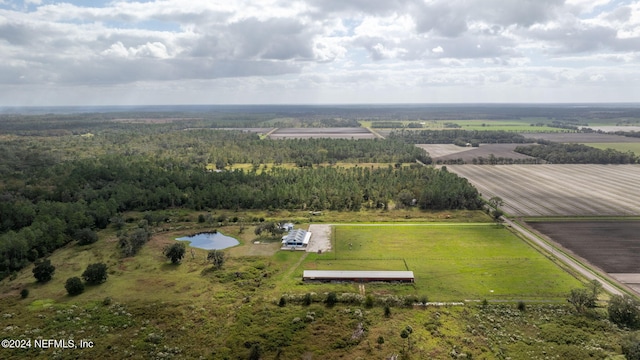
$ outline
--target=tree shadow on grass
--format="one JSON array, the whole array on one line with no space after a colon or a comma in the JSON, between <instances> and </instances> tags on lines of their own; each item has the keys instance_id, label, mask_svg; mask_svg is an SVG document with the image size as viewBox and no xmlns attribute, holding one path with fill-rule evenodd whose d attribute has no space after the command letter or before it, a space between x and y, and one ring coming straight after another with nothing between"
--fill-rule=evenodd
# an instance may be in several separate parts
<instances>
[{"instance_id":1,"label":"tree shadow on grass","mask_svg":"<svg viewBox=\"0 0 640 360\"><path fill-rule=\"evenodd\" d=\"M163 271L174 271L178 270L181 265L181 263L173 264L175 263L165 263L161 265L160 269Z\"/></svg>"}]
</instances>

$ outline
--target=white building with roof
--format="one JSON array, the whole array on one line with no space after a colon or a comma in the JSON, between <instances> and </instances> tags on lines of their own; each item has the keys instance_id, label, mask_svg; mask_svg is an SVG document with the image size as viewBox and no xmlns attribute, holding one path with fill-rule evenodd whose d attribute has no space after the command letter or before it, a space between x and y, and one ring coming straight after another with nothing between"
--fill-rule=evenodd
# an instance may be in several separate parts
<instances>
[{"instance_id":1,"label":"white building with roof","mask_svg":"<svg viewBox=\"0 0 640 360\"><path fill-rule=\"evenodd\" d=\"M413 283L415 280L413 271L359 271L337 270L303 270L303 280L306 281L329 282L394 282Z\"/></svg>"},{"instance_id":2,"label":"white building with roof","mask_svg":"<svg viewBox=\"0 0 640 360\"><path fill-rule=\"evenodd\" d=\"M296 229L291 231L286 235L282 237L282 249L305 250L308 245L312 233L302 229Z\"/></svg>"}]
</instances>

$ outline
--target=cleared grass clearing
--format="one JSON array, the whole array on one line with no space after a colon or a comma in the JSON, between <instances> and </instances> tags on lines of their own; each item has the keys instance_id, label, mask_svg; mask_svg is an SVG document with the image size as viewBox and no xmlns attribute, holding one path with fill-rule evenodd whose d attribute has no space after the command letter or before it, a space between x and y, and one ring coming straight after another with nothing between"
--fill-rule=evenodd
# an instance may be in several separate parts
<instances>
[{"instance_id":1,"label":"cleared grass clearing","mask_svg":"<svg viewBox=\"0 0 640 360\"><path fill-rule=\"evenodd\" d=\"M636 155L640 155L640 141L635 143L588 143L584 145L586 145L600 149L612 149L624 152L630 151L636 154Z\"/></svg>"},{"instance_id":2,"label":"cleared grass clearing","mask_svg":"<svg viewBox=\"0 0 640 360\"><path fill-rule=\"evenodd\" d=\"M304 269L341 270L412 270L416 278L415 286L372 284L366 286L373 292L385 292L391 288L409 293L426 294L435 301L458 301L466 299L497 299L562 300L572 288L580 286L580 282L506 229L491 224L475 225L451 225L415 224L411 226L393 225L367 226L347 225L334 227L334 252L320 255L311 253L293 275L298 278ZM318 288L314 291L322 292L333 285L310 285Z\"/></svg>"},{"instance_id":3,"label":"cleared grass clearing","mask_svg":"<svg viewBox=\"0 0 640 360\"><path fill-rule=\"evenodd\" d=\"M412 121L390 120L384 122L392 122L400 126L406 126L405 130L448 130L453 129L446 124L454 124L459 125L462 130L498 131L499 130L507 131L530 132L555 132L562 131L562 129L545 126L531 126L532 123L545 122L548 120L534 118L528 119L496 120L483 119L465 120L458 119L448 120L418 120ZM370 121L359 121L362 127L370 127L376 122ZM422 125L422 128L412 128L406 127L411 123L418 123ZM374 128L377 130L382 128Z\"/></svg>"},{"instance_id":4,"label":"cleared grass clearing","mask_svg":"<svg viewBox=\"0 0 640 360\"><path fill-rule=\"evenodd\" d=\"M529 119L530 123L526 120L484 120L481 119L477 120L468 120L450 121L460 125L463 130L476 130L507 131L530 132L556 132L561 130L561 129L549 127L545 125L543 126L532 126L529 124L539 122L535 119Z\"/></svg>"}]
</instances>

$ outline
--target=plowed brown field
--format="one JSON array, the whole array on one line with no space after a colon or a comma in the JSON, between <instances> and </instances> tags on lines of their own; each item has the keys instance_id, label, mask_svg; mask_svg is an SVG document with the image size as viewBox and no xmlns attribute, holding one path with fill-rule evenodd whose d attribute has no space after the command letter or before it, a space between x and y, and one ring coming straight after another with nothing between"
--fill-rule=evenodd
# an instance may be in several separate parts
<instances>
[{"instance_id":1,"label":"plowed brown field","mask_svg":"<svg viewBox=\"0 0 640 360\"><path fill-rule=\"evenodd\" d=\"M497 195L504 200L503 210L512 216L636 216L640 214L640 165L553 165L450 165L446 168L469 180L487 199Z\"/></svg>"}]
</instances>

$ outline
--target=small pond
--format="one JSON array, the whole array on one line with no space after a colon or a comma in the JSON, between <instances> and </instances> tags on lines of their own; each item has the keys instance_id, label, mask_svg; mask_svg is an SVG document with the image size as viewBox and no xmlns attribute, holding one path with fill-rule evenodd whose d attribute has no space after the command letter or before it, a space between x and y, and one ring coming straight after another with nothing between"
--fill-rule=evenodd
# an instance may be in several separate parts
<instances>
[{"instance_id":1,"label":"small pond","mask_svg":"<svg viewBox=\"0 0 640 360\"><path fill-rule=\"evenodd\" d=\"M200 233L195 235L184 237L178 238L175 240L184 241L190 241L190 246L202 249L208 250L219 249L223 249L231 247L239 244L239 241L233 237L227 236L219 232L212 232L210 233Z\"/></svg>"}]
</instances>

